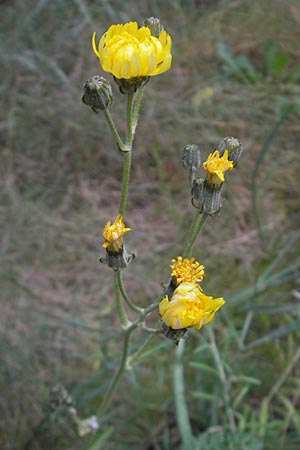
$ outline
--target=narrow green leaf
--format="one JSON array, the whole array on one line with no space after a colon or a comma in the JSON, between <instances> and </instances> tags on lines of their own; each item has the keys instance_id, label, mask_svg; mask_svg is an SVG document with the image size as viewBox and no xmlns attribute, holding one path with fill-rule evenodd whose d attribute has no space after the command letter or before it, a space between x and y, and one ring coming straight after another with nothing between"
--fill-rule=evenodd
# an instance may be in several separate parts
<instances>
[{"instance_id":1,"label":"narrow green leaf","mask_svg":"<svg viewBox=\"0 0 300 450\"><path fill-rule=\"evenodd\" d=\"M189 364L193 367L202 371L207 372L214 375L218 377L219 375L217 369L204 363L197 361L193 361Z\"/></svg>"}]
</instances>

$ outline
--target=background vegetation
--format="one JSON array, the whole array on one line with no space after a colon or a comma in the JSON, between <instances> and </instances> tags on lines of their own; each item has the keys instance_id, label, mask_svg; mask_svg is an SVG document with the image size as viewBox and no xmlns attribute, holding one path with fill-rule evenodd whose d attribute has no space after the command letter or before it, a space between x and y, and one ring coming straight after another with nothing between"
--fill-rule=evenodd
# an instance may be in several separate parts
<instances>
[{"instance_id":1,"label":"background vegetation","mask_svg":"<svg viewBox=\"0 0 300 450\"><path fill-rule=\"evenodd\" d=\"M160 291L162 282L168 279L170 258L179 255L186 239L185 233L192 216L187 177L180 163L181 148L190 143L199 144L206 156L226 135L238 136L246 148L238 170L228 176L223 211L205 227L195 255L206 267L205 291L228 301L209 328L193 334L186 345L185 358L186 393L194 430L205 449L294 449L300 448L299 255L299 179L300 9L298 0L184 1L63 0L2 1L1 14L1 217L1 287L0 444L1 450L24 450L83 449L88 441L78 438L73 424L66 415L52 415L49 406L48 389L60 382L74 395L81 418L93 414L117 363L120 352L120 330L115 312L110 270L97 264L101 251L101 231L107 220L116 217L122 162L102 119L81 103L82 85L92 74L102 74L90 47L90 36L94 30L100 35L110 24L143 19L152 15L160 18L173 38L173 69L147 85L136 141L127 222L134 232L128 234L128 248L139 256L126 272L126 284L136 302L147 306ZM169 450L181 447L172 398L173 343L155 336L156 352L148 356L123 379L102 427L115 430L103 447L107 450ZM123 100L114 87L115 101L111 111L121 130L125 130ZM235 425L228 423L228 411L233 412ZM220 361L215 357L214 338L219 349Z\"/></svg>"}]
</instances>

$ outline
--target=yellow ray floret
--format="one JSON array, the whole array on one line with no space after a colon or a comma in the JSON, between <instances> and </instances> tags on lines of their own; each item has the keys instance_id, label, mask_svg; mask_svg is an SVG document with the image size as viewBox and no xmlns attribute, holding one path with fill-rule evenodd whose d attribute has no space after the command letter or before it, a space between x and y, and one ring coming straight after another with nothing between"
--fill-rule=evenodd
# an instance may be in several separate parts
<instances>
[{"instance_id":1,"label":"yellow ray floret","mask_svg":"<svg viewBox=\"0 0 300 450\"><path fill-rule=\"evenodd\" d=\"M229 151L225 150L223 155L220 157L218 149L213 152L214 153L210 153L207 159L203 164L203 168L207 171L206 180L208 184L219 185L224 182L224 172L233 168L233 162L228 160L228 152Z\"/></svg>"},{"instance_id":2,"label":"yellow ray floret","mask_svg":"<svg viewBox=\"0 0 300 450\"><path fill-rule=\"evenodd\" d=\"M189 259L185 258L184 260L181 256L178 256L177 259L171 259L172 264L170 266L172 279L177 287L181 283L189 282L194 283L202 281L204 274L204 266L197 261L196 262L194 257Z\"/></svg>"},{"instance_id":3,"label":"yellow ray floret","mask_svg":"<svg viewBox=\"0 0 300 450\"><path fill-rule=\"evenodd\" d=\"M100 39L96 46L96 33L93 33L92 40L93 51L98 57L103 70L110 73L119 79L126 79L158 75L168 70L171 66L172 59L171 50L172 40L168 33L163 29L158 38L151 35L150 29L144 26L138 28L137 22L130 22L125 24L112 25Z\"/></svg>"},{"instance_id":4,"label":"yellow ray floret","mask_svg":"<svg viewBox=\"0 0 300 450\"><path fill-rule=\"evenodd\" d=\"M213 318L216 311L218 311L225 302L223 298L219 298L215 299L204 294L196 283L182 283L176 288L170 302L167 295L160 303L159 308L160 315L165 324L175 330L192 327L199 329L204 325L210 322Z\"/></svg>"},{"instance_id":5,"label":"yellow ray floret","mask_svg":"<svg viewBox=\"0 0 300 450\"><path fill-rule=\"evenodd\" d=\"M122 214L118 214L113 225L109 220L104 228L103 237L105 241L102 246L102 247L114 252L118 252L121 248L123 244L123 238L124 234L131 230L131 228L126 228L123 222Z\"/></svg>"}]
</instances>

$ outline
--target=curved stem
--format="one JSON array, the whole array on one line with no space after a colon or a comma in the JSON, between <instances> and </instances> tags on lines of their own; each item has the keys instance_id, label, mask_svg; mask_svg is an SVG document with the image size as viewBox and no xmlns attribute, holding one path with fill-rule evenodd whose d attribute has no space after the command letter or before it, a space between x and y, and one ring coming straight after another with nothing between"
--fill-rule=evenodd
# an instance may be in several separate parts
<instances>
[{"instance_id":1,"label":"curved stem","mask_svg":"<svg viewBox=\"0 0 300 450\"><path fill-rule=\"evenodd\" d=\"M116 128L109 110L107 109L106 109L102 112L104 112L104 116L108 124L114 139L118 147L121 151L125 151L125 146Z\"/></svg>"},{"instance_id":2,"label":"curved stem","mask_svg":"<svg viewBox=\"0 0 300 450\"><path fill-rule=\"evenodd\" d=\"M121 270L117 272L117 276L118 286L120 291L122 295L122 296L127 304L134 312L138 313L142 313L143 311L143 309L138 307L131 301L126 292L123 283Z\"/></svg>"},{"instance_id":3,"label":"curved stem","mask_svg":"<svg viewBox=\"0 0 300 450\"><path fill-rule=\"evenodd\" d=\"M202 213L196 212L191 228L188 242L185 250L183 255L185 259L191 257L193 250L194 245L199 234L208 217L208 213Z\"/></svg>"},{"instance_id":4,"label":"curved stem","mask_svg":"<svg viewBox=\"0 0 300 450\"><path fill-rule=\"evenodd\" d=\"M120 320L121 323L124 328L128 327L129 323L127 316L122 304L121 297L121 293L119 285L119 279L118 275L119 271L115 271L114 274L114 287L116 299L116 304L117 310Z\"/></svg>"}]
</instances>

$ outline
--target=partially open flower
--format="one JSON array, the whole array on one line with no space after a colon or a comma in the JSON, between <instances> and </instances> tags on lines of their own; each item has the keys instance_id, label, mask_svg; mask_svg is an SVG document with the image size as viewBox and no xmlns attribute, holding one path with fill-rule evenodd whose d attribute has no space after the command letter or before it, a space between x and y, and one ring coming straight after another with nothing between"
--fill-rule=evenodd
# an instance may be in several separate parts
<instances>
[{"instance_id":1,"label":"partially open flower","mask_svg":"<svg viewBox=\"0 0 300 450\"><path fill-rule=\"evenodd\" d=\"M103 237L105 241L102 246L104 248L110 251L115 252L119 252L122 247L123 243L123 238L124 234L131 230L131 228L126 228L123 222L122 214L119 214L112 225L110 221L106 223L103 233Z\"/></svg>"},{"instance_id":2,"label":"partially open flower","mask_svg":"<svg viewBox=\"0 0 300 450\"><path fill-rule=\"evenodd\" d=\"M204 325L210 322L213 318L216 311L218 311L225 302L223 298L214 299L213 297L207 296L202 292L198 284L194 283L181 283L175 290L171 300L167 296L159 303L159 311L163 321L166 325L175 330L192 327L199 329Z\"/></svg>"},{"instance_id":3,"label":"partially open flower","mask_svg":"<svg viewBox=\"0 0 300 450\"><path fill-rule=\"evenodd\" d=\"M216 189L220 188L223 183L225 179L224 176L224 172L233 168L233 162L228 160L228 152L226 149L221 157L218 152L220 151L216 150L212 153L210 153L207 159L203 164L203 167L206 172L205 184L212 189Z\"/></svg>"},{"instance_id":4,"label":"partially open flower","mask_svg":"<svg viewBox=\"0 0 300 450\"><path fill-rule=\"evenodd\" d=\"M183 259L182 256L178 256L177 259L171 259L172 264L170 265L171 271L172 280L176 286L182 283L196 283L202 281L204 274L204 266L197 261L193 258L187 259L188 258Z\"/></svg>"},{"instance_id":5,"label":"partially open flower","mask_svg":"<svg viewBox=\"0 0 300 450\"><path fill-rule=\"evenodd\" d=\"M103 35L96 46L96 33L93 33L92 40L93 50L100 60L100 64L103 70L110 73L115 77L119 79L128 79L140 77L147 77L160 74L168 70L171 66L172 58L171 51L172 40L168 33L164 30L161 31L158 37L153 36L150 30L146 25L139 28L137 22L131 22L124 24L112 25Z\"/></svg>"}]
</instances>

